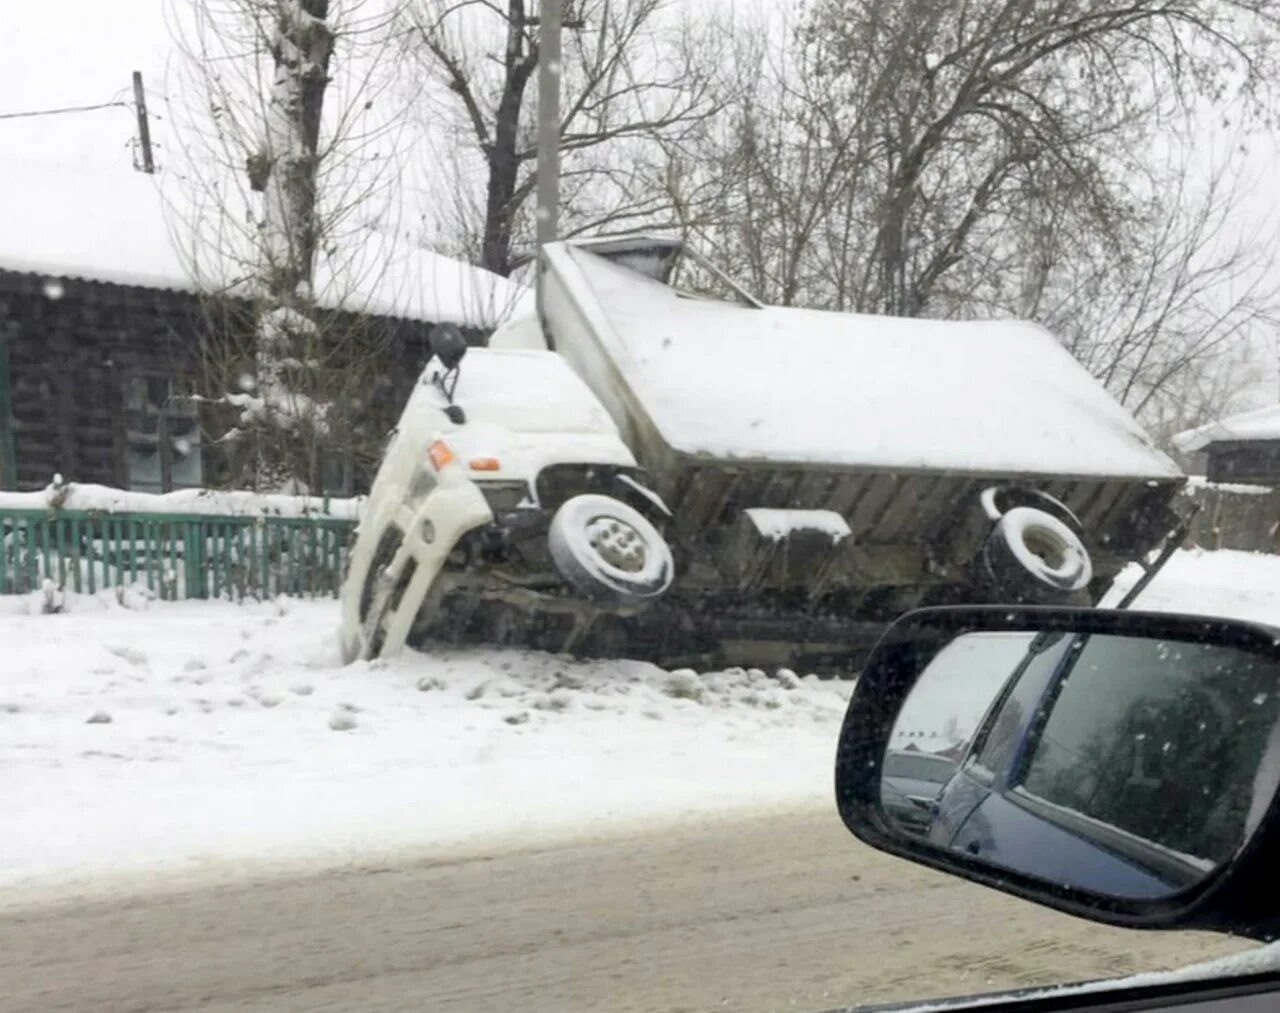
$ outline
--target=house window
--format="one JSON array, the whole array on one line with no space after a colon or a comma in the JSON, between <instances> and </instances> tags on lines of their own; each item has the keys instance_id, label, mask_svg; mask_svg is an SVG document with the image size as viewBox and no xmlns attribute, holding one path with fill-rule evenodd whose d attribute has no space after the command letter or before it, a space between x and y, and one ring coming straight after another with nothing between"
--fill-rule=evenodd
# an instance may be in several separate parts
<instances>
[{"instance_id":1,"label":"house window","mask_svg":"<svg viewBox=\"0 0 1280 1013\"><path fill-rule=\"evenodd\" d=\"M202 480L202 461L199 420L196 404L179 396L171 377L159 375L136 375L126 380L124 394L127 482L130 489L149 492L165 492L181 488L200 487Z\"/></svg>"}]
</instances>

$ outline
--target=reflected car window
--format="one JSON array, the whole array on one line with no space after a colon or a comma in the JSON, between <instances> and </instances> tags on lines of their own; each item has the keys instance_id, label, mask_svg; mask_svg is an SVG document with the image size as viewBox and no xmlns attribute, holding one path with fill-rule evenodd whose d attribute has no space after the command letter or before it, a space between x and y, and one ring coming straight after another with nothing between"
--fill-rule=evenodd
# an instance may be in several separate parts
<instances>
[{"instance_id":1,"label":"reflected car window","mask_svg":"<svg viewBox=\"0 0 1280 1013\"><path fill-rule=\"evenodd\" d=\"M1065 637L1042 646L1026 658L1017 672L1010 680L1003 695L985 725L974 754L974 763L981 771L994 775L1004 772L1013 765L1029 721L1069 644Z\"/></svg>"},{"instance_id":2,"label":"reflected car window","mask_svg":"<svg viewBox=\"0 0 1280 1013\"><path fill-rule=\"evenodd\" d=\"M1273 680L1248 656L1225 648L1097 635L1076 644L1045 725L1031 740L1020 778L1023 790L1046 801L1141 836L1179 853L1216 862L1228 859L1241 840L1253 793L1253 781L1280 708ZM1112 702L1106 723L1100 724L1096 701L1100 695ZM1203 797L1216 800L1206 808Z\"/></svg>"}]
</instances>

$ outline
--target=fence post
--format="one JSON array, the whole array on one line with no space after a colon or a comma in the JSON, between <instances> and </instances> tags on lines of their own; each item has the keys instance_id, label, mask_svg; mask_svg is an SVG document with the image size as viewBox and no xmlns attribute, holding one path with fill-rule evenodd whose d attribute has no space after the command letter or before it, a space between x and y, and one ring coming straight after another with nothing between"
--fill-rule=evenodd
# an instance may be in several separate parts
<instances>
[{"instance_id":1,"label":"fence post","mask_svg":"<svg viewBox=\"0 0 1280 1013\"><path fill-rule=\"evenodd\" d=\"M184 530L183 545L185 598L207 599L208 591L205 573L205 548L204 525L203 521L186 521L183 526Z\"/></svg>"}]
</instances>

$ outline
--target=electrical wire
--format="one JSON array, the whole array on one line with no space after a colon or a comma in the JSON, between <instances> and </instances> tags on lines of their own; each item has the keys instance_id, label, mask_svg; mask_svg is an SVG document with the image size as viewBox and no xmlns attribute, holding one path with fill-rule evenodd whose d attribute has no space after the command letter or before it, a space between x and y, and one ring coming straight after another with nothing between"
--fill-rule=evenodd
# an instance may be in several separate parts
<instances>
[{"instance_id":1,"label":"electrical wire","mask_svg":"<svg viewBox=\"0 0 1280 1013\"><path fill-rule=\"evenodd\" d=\"M0 113L0 120L36 117L94 111L113 107L132 108L129 103L117 100L93 105L76 106L9 113Z\"/></svg>"}]
</instances>

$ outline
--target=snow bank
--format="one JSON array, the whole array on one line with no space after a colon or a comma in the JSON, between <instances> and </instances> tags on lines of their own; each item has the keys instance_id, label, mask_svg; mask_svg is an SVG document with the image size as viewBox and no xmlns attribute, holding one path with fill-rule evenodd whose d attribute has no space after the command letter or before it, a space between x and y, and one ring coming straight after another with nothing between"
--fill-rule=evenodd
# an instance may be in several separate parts
<instances>
[{"instance_id":1,"label":"snow bank","mask_svg":"<svg viewBox=\"0 0 1280 1013\"><path fill-rule=\"evenodd\" d=\"M10 887L72 881L108 872L195 872L232 862L347 861L405 848L461 846L489 840L572 835L685 814L828 802L834 739L852 687L781 671L669 672L641 663L574 663L562 657L518 651L453 651L341 668L334 638L338 613L333 603L150 603L136 598L123 608L111 597L69 597L67 613L42 616L37 596L0 599L0 634L7 646L0 686L0 736L6 744L0 807L8 819L0 843L0 882Z\"/></svg>"},{"instance_id":2,"label":"snow bank","mask_svg":"<svg viewBox=\"0 0 1280 1013\"><path fill-rule=\"evenodd\" d=\"M1139 597L1133 607L1146 610L1184 612L1250 620L1280 627L1280 555L1225 550L1215 551L1194 549L1177 551L1170 559L1153 582ZM1132 563L1120 575L1100 605L1107 608L1118 602L1141 577L1141 569Z\"/></svg>"},{"instance_id":3,"label":"snow bank","mask_svg":"<svg viewBox=\"0 0 1280 1013\"><path fill-rule=\"evenodd\" d=\"M1186 489L1188 493L1195 493L1200 491L1259 496L1268 496L1276 490L1268 486L1239 483L1210 482L1205 476L1189 476Z\"/></svg>"},{"instance_id":4,"label":"snow bank","mask_svg":"<svg viewBox=\"0 0 1280 1013\"><path fill-rule=\"evenodd\" d=\"M154 494L129 491L93 484L55 482L44 490L36 492L0 492L0 510L20 510L43 511L56 509L110 513L175 514L230 516L328 517L356 520L364 498L340 499L197 489L181 490L165 494Z\"/></svg>"},{"instance_id":5,"label":"snow bank","mask_svg":"<svg viewBox=\"0 0 1280 1013\"><path fill-rule=\"evenodd\" d=\"M0 598L0 636L7 647L0 671L0 738L5 744L0 809L8 818L0 843L0 884L35 888L123 871L203 872L235 863L351 862L406 849L467 848L496 842L609 831L630 824L709 813L800 806L829 807L835 741L852 685L781 671L668 672L640 662L583 663L537 652L455 650L341 667L336 643L337 607L333 602L154 602L139 594L66 597L66 611L47 616L41 593ZM1233 552L1179 552L1139 603L1144 607L1204 611L1280 623L1280 557Z\"/></svg>"}]
</instances>

